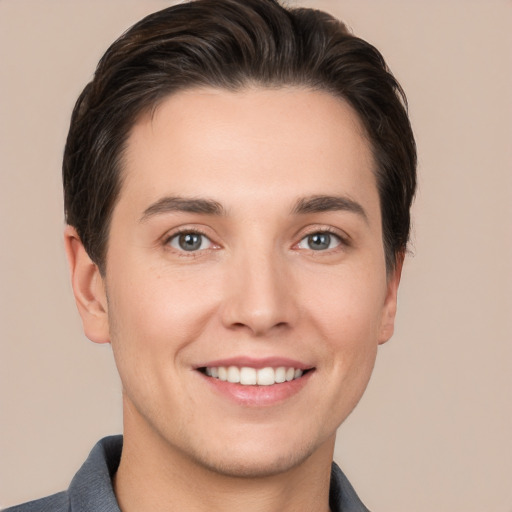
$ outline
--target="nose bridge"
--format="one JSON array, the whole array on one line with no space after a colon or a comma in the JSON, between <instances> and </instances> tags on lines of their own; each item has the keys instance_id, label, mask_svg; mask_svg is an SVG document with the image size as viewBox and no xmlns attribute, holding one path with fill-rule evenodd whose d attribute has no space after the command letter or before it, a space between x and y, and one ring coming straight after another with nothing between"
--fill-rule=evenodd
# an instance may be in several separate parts
<instances>
[{"instance_id":1,"label":"nose bridge","mask_svg":"<svg viewBox=\"0 0 512 512\"><path fill-rule=\"evenodd\" d=\"M224 321L231 327L245 327L257 335L262 335L277 327L281 327L292 324L295 320L295 306L290 275L290 269L282 255L270 242L257 245L249 244L235 255L229 270L228 288L224 313Z\"/></svg>"}]
</instances>

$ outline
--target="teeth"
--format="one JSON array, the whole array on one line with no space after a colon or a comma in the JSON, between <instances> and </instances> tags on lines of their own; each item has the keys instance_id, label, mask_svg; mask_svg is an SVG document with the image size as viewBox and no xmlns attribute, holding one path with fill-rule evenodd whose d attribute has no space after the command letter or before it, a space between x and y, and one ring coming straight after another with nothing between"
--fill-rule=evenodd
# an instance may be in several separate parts
<instances>
[{"instance_id":1,"label":"teeth","mask_svg":"<svg viewBox=\"0 0 512 512\"><path fill-rule=\"evenodd\" d=\"M275 373L274 369L270 367L268 367L257 370L257 384L260 385L266 386L275 384Z\"/></svg>"},{"instance_id":2,"label":"teeth","mask_svg":"<svg viewBox=\"0 0 512 512\"><path fill-rule=\"evenodd\" d=\"M242 367L240 370L240 383L244 385L256 385L257 383L257 373L256 369L248 367Z\"/></svg>"},{"instance_id":3,"label":"teeth","mask_svg":"<svg viewBox=\"0 0 512 512\"><path fill-rule=\"evenodd\" d=\"M239 383L243 385L252 385L267 386L293 380L299 378L303 375L303 371L300 369L281 367L274 368L268 367L257 369L249 367L240 367L233 366L225 367L222 366L218 367L206 367L205 372L208 376L232 383Z\"/></svg>"},{"instance_id":4,"label":"teeth","mask_svg":"<svg viewBox=\"0 0 512 512\"><path fill-rule=\"evenodd\" d=\"M227 370L227 381L231 383L239 383L240 381L240 371L237 367L233 366L229 366Z\"/></svg>"},{"instance_id":5,"label":"teeth","mask_svg":"<svg viewBox=\"0 0 512 512\"><path fill-rule=\"evenodd\" d=\"M282 367L278 367L275 371L275 382L277 383L281 383L285 382L286 378L286 368Z\"/></svg>"},{"instance_id":6,"label":"teeth","mask_svg":"<svg viewBox=\"0 0 512 512\"><path fill-rule=\"evenodd\" d=\"M224 367L218 367L218 378L223 381L226 381L227 379L227 369ZM213 373L212 371L212 375L213 377Z\"/></svg>"}]
</instances>

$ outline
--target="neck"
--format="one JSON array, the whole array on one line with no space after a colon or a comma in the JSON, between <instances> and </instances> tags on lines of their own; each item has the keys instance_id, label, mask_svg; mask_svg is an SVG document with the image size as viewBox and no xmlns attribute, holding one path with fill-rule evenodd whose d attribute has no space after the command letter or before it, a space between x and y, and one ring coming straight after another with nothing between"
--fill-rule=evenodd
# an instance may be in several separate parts
<instances>
[{"instance_id":1,"label":"neck","mask_svg":"<svg viewBox=\"0 0 512 512\"><path fill-rule=\"evenodd\" d=\"M155 510L166 512L185 510L199 512L215 510L219 512L295 512L299 510L306 512L328 512L330 474L334 443L334 438L323 444L304 461L285 472L253 478L225 475L202 466L185 454L176 449L160 436L149 428L145 429L135 428L125 416L125 435L120 465L114 479L114 490L122 512L143 512Z\"/></svg>"}]
</instances>

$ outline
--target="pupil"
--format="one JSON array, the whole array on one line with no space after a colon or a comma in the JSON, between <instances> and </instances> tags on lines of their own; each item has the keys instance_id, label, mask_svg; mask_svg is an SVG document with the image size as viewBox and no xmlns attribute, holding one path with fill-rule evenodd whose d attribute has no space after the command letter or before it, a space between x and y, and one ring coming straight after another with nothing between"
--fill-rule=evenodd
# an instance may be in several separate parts
<instances>
[{"instance_id":1,"label":"pupil","mask_svg":"<svg viewBox=\"0 0 512 512\"><path fill-rule=\"evenodd\" d=\"M191 251L199 249L201 245L201 235L193 233L188 233L186 234L180 235L179 240L179 244L182 249L186 251Z\"/></svg>"},{"instance_id":2,"label":"pupil","mask_svg":"<svg viewBox=\"0 0 512 512\"><path fill-rule=\"evenodd\" d=\"M316 233L308 237L308 241L310 248L314 250L318 250L327 249L330 244L330 235L326 233Z\"/></svg>"}]
</instances>

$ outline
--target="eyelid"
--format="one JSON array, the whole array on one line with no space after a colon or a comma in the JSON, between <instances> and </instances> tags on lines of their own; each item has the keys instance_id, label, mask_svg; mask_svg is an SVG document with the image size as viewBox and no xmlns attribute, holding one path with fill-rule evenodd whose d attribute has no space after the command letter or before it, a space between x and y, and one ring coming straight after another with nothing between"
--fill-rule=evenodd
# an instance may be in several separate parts
<instances>
[{"instance_id":1,"label":"eyelid","mask_svg":"<svg viewBox=\"0 0 512 512\"><path fill-rule=\"evenodd\" d=\"M214 241L213 237L207 233L205 229L200 226L194 225L187 225L174 228L166 233L162 238L162 244L174 251L182 255L193 256L205 251L222 248L220 244ZM351 237L343 230L328 225L314 224L301 229L297 236L298 240L291 248L297 248L298 244L303 241L307 237L317 233L326 233L335 237L339 240L339 245L345 247L351 247ZM200 235L208 239L211 245L207 248L189 252L182 249L170 247L171 240L183 234L187 234L192 233ZM318 252L326 252L336 250L338 247L324 251Z\"/></svg>"},{"instance_id":2,"label":"eyelid","mask_svg":"<svg viewBox=\"0 0 512 512\"><path fill-rule=\"evenodd\" d=\"M326 233L337 238L340 243L335 247L330 249L314 251L318 253L331 253L337 250L342 250L351 246L351 237L345 232L340 229L324 225L312 225L314 226L309 226L301 231L297 237L299 240L294 244L293 248L301 250L313 251L312 249L301 248L297 246L308 237L315 234L321 234Z\"/></svg>"},{"instance_id":3,"label":"eyelid","mask_svg":"<svg viewBox=\"0 0 512 512\"><path fill-rule=\"evenodd\" d=\"M183 251L188 253L195 252L203 251L211 248L212 241L206 236L200 233L187 232L180 234L181 233L176 234L169 239L169 245L175 250L179 252ZM179 246L182 242L182 236L184 235L186 236L191 235L200 238L199 247L192 249L188 250ZM203 247L203 245L207 245L207 247Z\"/></svg>"},{"instance_id":4,"label":"eyelid","mask_svg":"<svg viewBox=\"0 0 512 512\"><path fill-rule=\"evenodd\" d=\"M218 248L220 247L205 230L196 225L192 226L187 225L175 228L167 232L162 238L162 243L166 248L183 256L193 257L199 253ZM172 247L170 242L177 237L184 234L195 234L200 235L207 239L210 243L210 246L204 249L200 249L195 251L186 251L180 248Z\"/></svg>"}]
</instances>

